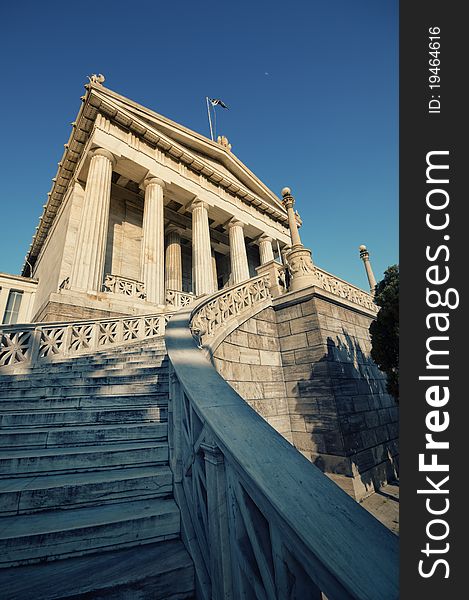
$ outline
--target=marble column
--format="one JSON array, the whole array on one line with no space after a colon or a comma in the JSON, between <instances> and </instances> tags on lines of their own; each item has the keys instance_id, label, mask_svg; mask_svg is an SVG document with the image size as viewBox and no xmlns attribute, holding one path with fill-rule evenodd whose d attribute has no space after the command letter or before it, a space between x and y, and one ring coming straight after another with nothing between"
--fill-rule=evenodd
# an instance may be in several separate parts
<instances>
[{"instance_id":1,"label":"marble column","mask_svg":"<svg viewBox=\"0 0 469 600\"><path fill-rule=\"evenodd\" d=\"M146 300L158 305L165 305L164 274L164 211L163 198L164 182L157 177L149 177L144 182L145 197L144 202L141 277L145 286Z\"/></svg>"},{"instance_id":2,"label":"marble column","mask_svg":"<svg viewBox=\"0 0 469 600\"><path fill-rule=\"evenodd\" d=\"M243 230L244 224L236 219L232 219L228 225L229 230L230 256L232 280L233 285L245 281L250 278L246 249Z\"/></svg>"},{"instance_id":3,"label":"marble column","mask_svg":"<svg viewBox=\"0 0 469 600\"><path fill-rule=\"evenodd\" d=\"M218 277L217 266L215 252L212 248L211 252L212 264L213 278L215 291L219 290L218 289Z\"/></svg>"},{"instance_id":4,"label":"marble column","mask_svg":"<svg viewBox=\"0 0 469 600\"><path fill-rule=\"evenodd\" d=\"M360 257L363 261L370 288L370 291L373 296L377 283L372 269L371 264L369 257L369 253L365 245L361 245L359 248L360 253Z\"/></svg>"},{"instance_id":5,"label":"marble column","mask_svg":"<svg viewBox=\"0 0 469 600\"><path fill-rule=\"evenodd\" d=\"M260 263L262 265L274 260L274 255L272 245L272 238L264 234L260 236L258 241L259 245Z\"/></svg>"},{"instance_id":6,"label":"marble column","mask_svg":"<svg viewBox=\"0 0 469 600\"><path fill-rule=\"evenodd\" d=\"M91 158L84 196L83 207L76 243L76 250L70 278L70 288L95 293L101 291L103 280L103 274L109 216L112 171L115 160L114 156L107 150L99 148L91 152Z\"/></svg>"},{"instance_id":7,"label":"marble column","mask_svg":"<svg viewBox=\"0 0 469 600\"><path fill-rule=\"evenodd\" d=\"M215 287L213 277L210 236L208 214L208 205L200 199L196 199L191 203L192 217L192 261L193 283L193 289L196 296L214 293Z\"/></svg>"},{"instance_id":8,"label":"marble column","mask_svg":"<svg viewBox=\"0 0 469 600\"><path fill-rule=\"evenodd\" d=\"M182 264L181 245L180 230L174 226L170 226L167 231L166 257L165 266L165 281L166 289L169 290L182 291Z\"/></svg>"}]
</instances>

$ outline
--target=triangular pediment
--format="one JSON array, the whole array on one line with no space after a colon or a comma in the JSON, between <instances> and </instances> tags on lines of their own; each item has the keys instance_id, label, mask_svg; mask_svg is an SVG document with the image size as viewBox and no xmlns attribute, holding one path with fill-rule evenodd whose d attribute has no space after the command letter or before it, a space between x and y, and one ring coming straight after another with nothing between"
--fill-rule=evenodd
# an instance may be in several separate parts
<instances>
[{"instance_id":1,"label":"triangular pediment","mask_svg":"<svg viewBox=\"0 0 469 600\"><path fill-rule=\"evenodd\" d=\"M180 148L186 151L241 187L245 188L250 192L277 210L284 210L278 197L228 149L198 133L187 128L119 94L100 85L91 85L89 91L105 100L148 127L158 134L170 140Z\"/></svg>"}]
</instances>

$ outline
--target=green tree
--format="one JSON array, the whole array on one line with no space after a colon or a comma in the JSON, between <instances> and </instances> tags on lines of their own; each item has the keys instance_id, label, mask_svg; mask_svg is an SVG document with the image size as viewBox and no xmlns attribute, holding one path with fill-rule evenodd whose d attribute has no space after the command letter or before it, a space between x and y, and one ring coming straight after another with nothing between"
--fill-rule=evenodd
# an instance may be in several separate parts
<instances>
[{"instance_id":1,"label":"green tree","mask_svg":"<svg viewBox=\"0 0 469 600\"><path fill-rule=\"evenodd\" d=\"M387 390L399 403L399 265L392 265L385 271L383 280L378 283L375 290L375 302L380 308L376 320L371 323L370 328L372 347L371 356L378 366L387 376Z\"/></svg>"}]
</instances>

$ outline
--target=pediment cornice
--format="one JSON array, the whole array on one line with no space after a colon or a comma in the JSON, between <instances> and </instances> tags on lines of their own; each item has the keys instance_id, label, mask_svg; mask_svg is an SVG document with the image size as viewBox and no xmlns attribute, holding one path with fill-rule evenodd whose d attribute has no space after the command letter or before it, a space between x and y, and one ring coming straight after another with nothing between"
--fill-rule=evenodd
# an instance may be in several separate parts
<instances>
[{"instance_id":1,"label":"pediment cornice","mask_svg":"<svg viewBox=\"0 0 469 600\"><path fill-rule=\"evenodd\" d=\"M271 218L286 226L288 221L285 210L277 197L234 155L224 147L144 107L97 84L90 83L86 86L87 92L82 98L83 104L72 127L72 131L58 166L57 174L53 179L53 184L27 255L23 273L27 270L27 262L34 264L39 254L75 173L93 129L98 113L122 128L126 129L150 146L158 149L214 183ZM217 168L217 161L225 168ZM204 160L204 154L208 156L211 160Z\"/></svg>"}]
</instances>

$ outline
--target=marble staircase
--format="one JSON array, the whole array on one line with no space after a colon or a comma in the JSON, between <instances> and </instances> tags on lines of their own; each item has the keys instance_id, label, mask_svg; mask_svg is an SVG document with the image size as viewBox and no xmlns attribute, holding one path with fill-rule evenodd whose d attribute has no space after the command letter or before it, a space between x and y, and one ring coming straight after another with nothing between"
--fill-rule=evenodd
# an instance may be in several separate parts
<instances>
[{"instance_id":1,"label":"marble staircase","mask_svg":"<svg viewBox=\"0 0 469 600\"><path fill-rule=\"evenodd\" d=\"M180 540L180 513L173 496L173 478L168 463L167 411L168 407L168 363L162 337L102 352L71 358L63 358L0 377L0 585L3 600L15 600L91 597L96 598L193 598L193 563Z\"/></svg>"}]
</instances>

